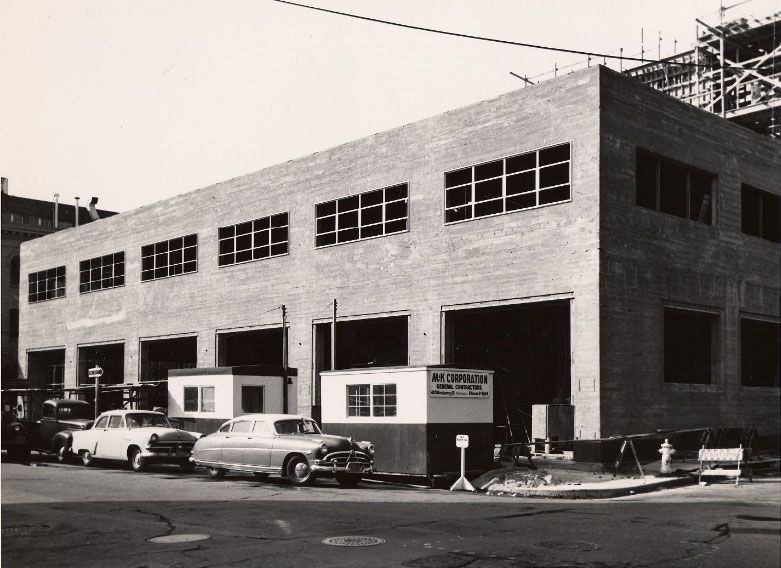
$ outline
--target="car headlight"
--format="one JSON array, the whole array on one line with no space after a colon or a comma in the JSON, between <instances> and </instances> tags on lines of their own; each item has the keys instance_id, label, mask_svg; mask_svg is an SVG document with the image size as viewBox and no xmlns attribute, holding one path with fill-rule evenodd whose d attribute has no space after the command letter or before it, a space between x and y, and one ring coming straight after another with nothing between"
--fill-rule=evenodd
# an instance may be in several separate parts
<instances>
[{"instance_id":1,"label":"car headlight","mask_svg":"<svg viewBox=\"0 0 781 568\"><path fill-rule=\"evenodd\" d=\"M17 424L15 425L14 426L14 431L18 432L21 431L21 425Z\"/></svg>"},{"instance_id":2,"label":"car headlight","mask_svg":"<svg viewBox=\"0 0 781 568\"><path fill-rule=\"evenodd\" d=\"M328 453L329 449L327 445L328 444L322 443L319 450L321 456L325 456Z\"/></svg>"},{"instance_id":3,"label":"car headlight","mask_svg":"<svg viewBox=\"0 0 781 568\"><path fill-rule=\"evenodd\" d=\"M157 434L153 434L150 436L149 443L150 444L155 444L158 440L159 438Z\"/></svg>"},{"instance_id":4,"label":"car headlight","mask_svg":"<svg viewBox=\"0 0 781 568\"><path fill-rule=\"evenodd\" d=\"M370 442L361 442L364 444L365 450L370 456L374 456L375 450L374 445Z\"/></svg>"}]
</instances>

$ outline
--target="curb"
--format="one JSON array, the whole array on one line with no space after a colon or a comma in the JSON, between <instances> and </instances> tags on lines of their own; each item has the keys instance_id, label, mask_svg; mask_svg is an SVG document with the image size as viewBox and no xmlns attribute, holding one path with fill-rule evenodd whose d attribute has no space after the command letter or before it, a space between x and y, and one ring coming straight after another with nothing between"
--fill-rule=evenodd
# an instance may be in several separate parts
<instances>
[{"instance_id":1,"label":"curb","mask_svg":"<svg viewBox=\"0 0 781 568\"><path fill-rule=\"evenodd\" d=\"M657 482L617 488L569 489L532 489L528 488L516 491L484 491L489 495L503 495L515 497L534 498L584 499L605 499L635 495L645 493L655 492L664 489L698 484L695 477L685 476L687 477L661 479Z\"/></svg>"}]
</instances>

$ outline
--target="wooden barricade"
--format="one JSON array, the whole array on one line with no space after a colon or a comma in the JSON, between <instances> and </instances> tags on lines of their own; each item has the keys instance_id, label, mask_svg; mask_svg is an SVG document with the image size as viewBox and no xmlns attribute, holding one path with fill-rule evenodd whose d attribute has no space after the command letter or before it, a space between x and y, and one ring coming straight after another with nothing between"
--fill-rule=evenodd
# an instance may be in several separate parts
<instances>
[{"instance_id":1,"label":"wooden barricade","mask_svg":"<svg viewBox=\"0 0 781 568\"><path fill-rule=\"evenodd\" d=\"M703 448L699 450L699 460L700 464L699 473L699 481L701 482L703 475L725 476L729 477L733 476L736 478L735 485L738 486L741 473L741 462L744 461L744 451L742 443L739 448ZM735 463L735 469L725 469L724 467L714 468L714 464L725 464L727 463ZM703 468L705 463L710 464L707 469ZM749 468L749 476L751 480L751 472Z\"/></svg>"}]
</instances>

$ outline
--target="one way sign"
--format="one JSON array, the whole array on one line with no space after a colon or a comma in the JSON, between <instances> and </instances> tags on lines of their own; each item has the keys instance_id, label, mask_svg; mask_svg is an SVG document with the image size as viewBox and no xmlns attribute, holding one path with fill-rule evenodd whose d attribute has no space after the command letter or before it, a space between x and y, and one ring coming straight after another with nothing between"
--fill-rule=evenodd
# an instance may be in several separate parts
<instances>
[{"instance_id":1,"label":"one way sign","mask_svg":"<svg viewBox=\"0 0 781 568\"><path fill-rule=\"evenodd\" d=\"M96 366L92 368L89 368L88 374L89 378L93 379L97 379L101 377L104 373L103 369L99 366Z\"/></svg>"}]
</instances>

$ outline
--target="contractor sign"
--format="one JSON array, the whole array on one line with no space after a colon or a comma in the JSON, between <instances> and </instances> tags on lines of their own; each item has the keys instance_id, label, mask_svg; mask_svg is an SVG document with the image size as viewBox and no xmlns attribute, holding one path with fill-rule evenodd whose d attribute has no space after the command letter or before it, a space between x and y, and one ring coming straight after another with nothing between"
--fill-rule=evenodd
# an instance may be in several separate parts
<instances>
[{"instance_id":1,"label":"contractor sign","mask_svg":"<svg viewBox=\"0 0 781 568\"><path fill-rule=\"evenodd\" d=\"M463 370L445 370L439 371L431 370L429 377L429 393L431 397L487 398L489 397L490 383L488 374L483 372L476 371L472 372Z\"/></svg>"}]
</instances>

